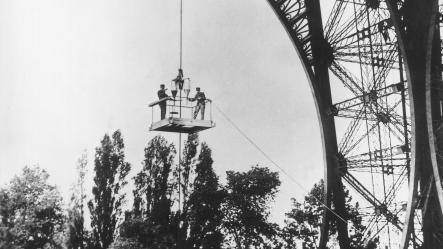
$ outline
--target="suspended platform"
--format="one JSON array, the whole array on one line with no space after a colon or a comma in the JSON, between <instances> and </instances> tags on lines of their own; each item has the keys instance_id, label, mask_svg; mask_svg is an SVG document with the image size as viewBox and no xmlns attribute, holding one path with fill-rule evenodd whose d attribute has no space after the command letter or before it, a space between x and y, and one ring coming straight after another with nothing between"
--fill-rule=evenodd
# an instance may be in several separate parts
<instances>
[{"instance_id":1,"label":"suspended platform","mask_svg":"<svg viewBox=\"0 0 443 249\"><path fill-rule=\"evenodd\" d=\"M162 131L166 132L189 133L193 133L202 131L211 128L215 127L215 123L210 120L205 120L193 119L183 118L169 117L151 124L150 131Z\"/></svg>"},{"instance_id":2,"label":"suspended platform","mask_svg":"<svg viewBox=\"0 0 443 249\"><path fill-rule=\"evenodd\" d=\"M215 123L212 119L212 101L208 100L205 105L204 110L200 109L196 116L195 115L196 102L189 102L187 97L179 97L173 98L169 97L153 102L149 106L152 110L152 122L149 129L151 131L171 132L180 133L195 133L215 127ZM166 109L164 118L162 120L160 113L160 109L159 105L163 102L166 102Z\"/></svg>"}]
</instances>

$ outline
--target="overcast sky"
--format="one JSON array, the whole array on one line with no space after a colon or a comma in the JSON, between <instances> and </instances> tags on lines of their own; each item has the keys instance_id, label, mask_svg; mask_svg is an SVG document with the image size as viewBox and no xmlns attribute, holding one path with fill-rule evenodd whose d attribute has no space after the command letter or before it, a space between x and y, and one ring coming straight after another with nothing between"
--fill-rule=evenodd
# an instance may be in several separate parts
<instances>
[{"instance_id":1,"label":"overcast sky","mask_svg":"<svg viewBox=\"0 0 443 249\"><path fill-rule=\"evenodd\" d=\"M89 153L89 175L92 175L94 149L105 134L120 128L125 139L127 160L132 164L131 176L140 171L144 148L152 137L162 133L148 131L152 114L146 105L155 100L159 84L168 82L176 76L179 63L179 0L158 1L148 0L16 0L12 1L0 0L0 184L4 185L26 165L39 165L49 171L52 182L58 185L66 200L74 179L76 162L85 148ZM291 197L301 198L323 175L323 163L316 111L305 74L290 40L274 13L265 0L184 0L184 52L183 67L185 75L193 80L193 87L198 86L252 139L275 161L305 188L301 188L281 173L282 186L272 212L273 220L281 222L289 209ZM252 146L214 108L213 113L217 128L199 133L201 140L206 141L213 150L214 168L223 180L227 170L245 171L255 164L268 166L273 170L278 170ZM179 135L162 134L177 145Z\"/></svg>"}]
</instances>

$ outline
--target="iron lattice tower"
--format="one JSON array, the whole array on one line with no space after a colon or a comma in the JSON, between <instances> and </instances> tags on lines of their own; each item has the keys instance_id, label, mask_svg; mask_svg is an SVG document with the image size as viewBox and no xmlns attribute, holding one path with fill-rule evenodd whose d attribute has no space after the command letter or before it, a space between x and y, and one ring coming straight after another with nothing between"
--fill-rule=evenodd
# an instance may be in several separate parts
<instances>
[{"instance_id":1,"label":"iron lattice tower","mask_svg":"<svg viewBox=\"0 0 443 249\"><path fill-rule=\"evenodd\" d=\"M437 0L337 0L327 9L322 9L318 0L267 0L288 33L303 65L313 92L320 124L325 162L325 176L324 203L342 218L347 219L344 186L348 187L354 200L358 201L365 225L364 238L366 242L378 239L380 248L440 248L443 244L443 190L441 182L443 178L443 119L442 42L439 34L443 22L442 7ZM335 215L325 209L320 236L319 248L326 248L332 221L335 221L340 249L350 248L349 226ZM329 14L324 23L322 14Z\"/></svg>"}]
</instances>

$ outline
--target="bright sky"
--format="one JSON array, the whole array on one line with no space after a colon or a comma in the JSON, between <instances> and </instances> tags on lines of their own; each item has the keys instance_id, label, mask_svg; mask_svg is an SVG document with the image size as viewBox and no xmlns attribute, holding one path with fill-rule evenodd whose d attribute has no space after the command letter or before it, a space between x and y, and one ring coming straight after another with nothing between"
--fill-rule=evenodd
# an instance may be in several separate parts
<instances>
[{"instance_id":1,"label":"bright sky","mask_svg":"<svg viewBox=\"0 0 443 249\"><path fill-rule=\"evenodd\" d=\"M131 176L140 171L144 148L152 137L160 133L147 131L152 117L147 105L154 100L160 83L168 83L177 73L179 58L179 0L159 1L147 0L38 0L0 0L0 138L0 185L5 184L26 165L39 165L49 171L52 182L58 185L67 201L70 186L74 181L76 162L85 148L89 153L89 172L92 176L94 149L105 134L120 128L125 139L127 160L132 164ZM289 208L291 197L301 198L323 175L323 163L316 111L305 74L290 40L274 13L265 0L184 0L184 74L192 79L194 87L198 86L249 136L276 162L306 189L302 189L281 173L282 187L272 211L273 221L282 222ZM213 115L218 127L200 133L200 138L208 143L213 150L214 167L223 180L227 170L245 171L257 163L278 170L252 146L214 108ZM174 143L178 143L178 135L163 134Z\"/></svg>"}]
</instances>

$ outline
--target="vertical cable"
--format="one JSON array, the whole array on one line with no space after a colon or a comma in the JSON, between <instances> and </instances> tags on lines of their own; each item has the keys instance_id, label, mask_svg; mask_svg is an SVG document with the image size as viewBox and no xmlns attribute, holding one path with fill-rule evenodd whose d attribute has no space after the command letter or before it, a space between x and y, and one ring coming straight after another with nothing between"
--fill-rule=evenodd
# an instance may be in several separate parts
<instances>
[{"instance_id":1,"label":"vertical cable","mask_svg":"<svg viewBox=\"0 0 443 249\"><path fill-rule=\"evenodd\" d=\"M178 211L179 215L178 218L177 241L177 245L179 245L180 233L181 213L181 151L182 135L180 131L179 136L179 149L178 176ZM182 68L182 57L183 51L182 43L183 24L182 26L183 20L183 0L180 0L180 52L179 50L180 56L180 63L179 67L181 71ZM180 119L181 117L181 92L182 90L180 88Z\"/></svg>"},{"instance_id":2,"label":"vertical cable","mask_svg":"<svg viewBox=\"0 0 443 249\"><path fill-rule=\"evenodd\" d=\"M183 51L182 42L183 24L182 26L183 20L183 0L180 0L180 63L179 68L182 69L182 55Z\"/></svg>"},{"instance_id":3,"label":"vertical cable","mask_svg":"<svg viewBox=\"0 0 443 249\"><path fill-rule=\"evenodd\" d=\"M178 213L178 218L177 241L177 245L179 245L180 234L181 216L182 216L181 211L181 143L182 137L180 132L179 135L179 153L178 172Z\"/></svg>"}]
</instances>

